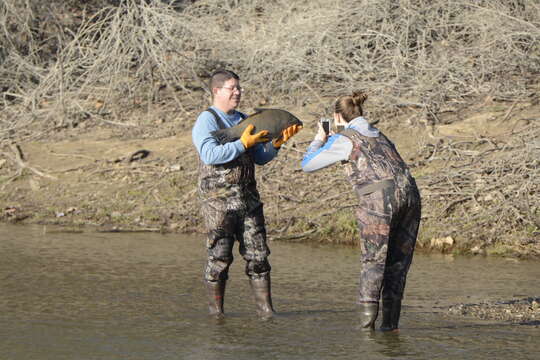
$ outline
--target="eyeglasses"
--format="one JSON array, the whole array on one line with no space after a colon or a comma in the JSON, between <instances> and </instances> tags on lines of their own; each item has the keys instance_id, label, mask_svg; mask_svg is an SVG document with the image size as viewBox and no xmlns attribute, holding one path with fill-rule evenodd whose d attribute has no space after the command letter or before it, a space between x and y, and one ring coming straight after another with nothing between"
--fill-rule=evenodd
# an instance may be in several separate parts
<instances>
[{"instance_id":1,"label":"eyeglasses","mask_svg":"<svg viewBox=\"0 0 540 360\"><path fill-rule=\"evenodd\" d=\"M244 88L240 87L231 87L221 86L223 87L219 87L222 88L227 89L232 91L236 91L235 90L241 93L242 93L246 90Z\"/></svg>"}]
</instances>

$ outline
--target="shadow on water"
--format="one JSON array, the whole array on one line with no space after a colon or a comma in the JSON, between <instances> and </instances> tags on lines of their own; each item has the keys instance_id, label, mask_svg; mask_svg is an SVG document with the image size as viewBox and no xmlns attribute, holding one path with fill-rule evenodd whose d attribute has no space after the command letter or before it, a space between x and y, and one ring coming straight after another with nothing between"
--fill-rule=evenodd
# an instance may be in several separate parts
<instances>
[{"instance_id":1,"label":"shadow on water","mask_svg":"<svg viewBox=\"0 0 540 360\"><path fill-rule=\"evenodd\" d=\"M143 234L47 233L40 227L0 226L0 359L221 359L241 359L452 359L535 358L538 321L527 322L525 326L500 322L446 317L444 309L455 303L477 303L487 300L511 299L516 294L534 295L539 292L537 279L540 275L540 264L533 262L510 262L500 259L468 258L451 258L443 256L416 256L409 277L399 333L363 332L357 330L355 304L359 266L357 249L280 243L272 243L273 299L278 315L267 321L258 320L241 258L237 257L232 267L225 298L226 319L218 321L208 316L202 274L205 254L201 238L175 235Z\"/></svg>"},{"instance_id":2,"label":"shadow on water","mask_svg":"<svg viewBox=\"0 0 540 360\"><path fill-rule=\"evenodd\" d=\"M377 344L377 351L386 358L397 358L405 356L413 357L420 354L414 350L414 345L409 339L402 336L398 333L388 332L371 332L363 335L365 337L365 341L371 341Z\"/></svg>"}]
</instances>

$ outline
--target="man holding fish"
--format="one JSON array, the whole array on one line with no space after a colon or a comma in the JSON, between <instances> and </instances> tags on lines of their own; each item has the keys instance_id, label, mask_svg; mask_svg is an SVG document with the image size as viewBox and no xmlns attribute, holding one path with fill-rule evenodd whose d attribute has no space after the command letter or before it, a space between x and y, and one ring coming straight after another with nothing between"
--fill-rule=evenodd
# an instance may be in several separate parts
<instances>
[{"instance_id":1,"label":"man holding fish","mask_svg":"<svg viewBox=\"0 0 540 360\"><path fill-rule=\"evenodd\" d=\"M211 77L209 87L212 97L212 106L199 115L192 131L192 139L200 157L198 190L201 203L201 210L207 232L207 248L208 254L204 277L208 293L210 314L217 317L223 317L223 303L228 271L233 259L232 249L235 241L239 241L239 250L246 263L246 273L249 278L259 316L270 317L274 311L272 306L270 276L271 267L267 259L270 253L267 243L263 207L256 185L254 164L263 165L269 162L277 155L279 148L302 128L301 122L292 115L282 111L266 110L258 111L250 117L236 110L240 103L242 92L238 75L229 70L218 70Z\"/></svg>"}]
</instances>

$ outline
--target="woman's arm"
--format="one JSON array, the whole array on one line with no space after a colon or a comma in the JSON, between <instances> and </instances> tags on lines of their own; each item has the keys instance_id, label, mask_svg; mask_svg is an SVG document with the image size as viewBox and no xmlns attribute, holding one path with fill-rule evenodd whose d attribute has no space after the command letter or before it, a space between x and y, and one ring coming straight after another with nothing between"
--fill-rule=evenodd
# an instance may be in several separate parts
<instances>
[{"instance_id":1,"label":"woman's arm","mask_svg":"<svg viewBox=\"0 0 540 360\"><path fill-rule=\"evenodd\" d=\"M316 138L309 146L305 154L301 164L302 168L305 172L311 172L319 170L328 166L336 162L348 159L352 150L353 146L352 142L346 137L339 134L335 134L330 137L326 143Z\"/></svg>"}]
</instances>

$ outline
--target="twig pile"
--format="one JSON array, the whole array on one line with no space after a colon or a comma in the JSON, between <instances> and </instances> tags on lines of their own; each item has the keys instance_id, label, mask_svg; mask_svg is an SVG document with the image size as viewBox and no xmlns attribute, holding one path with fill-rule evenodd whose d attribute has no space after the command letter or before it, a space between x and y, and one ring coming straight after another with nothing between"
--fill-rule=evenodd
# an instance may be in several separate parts
<instances>
[{"instance_id":1,"label":"twig pile","mask_svg":"<svg viewBox=\"0 0 540 360\"><path fill-rule=\"evenodd\" d=\"M425 217L424 222L427 228L438 230L434 233L425 235L429 237L449 236L466 241L468 247L476 245L480 247L501 243L504 238L508 245L519 246L537 243L540 238L540 141L540 127L536 122L516 133L492 138L478 138L465 141L447 140L425 147L422 151L426 162L436 161L453 162L453 166L444 165L440 171L421 177L419 182L426 207L424 211Z\"/></svg>"},{"instance_id":2,"label":"twig pile","mask_svg":"<svg viewBox=\"0 0 540 360\"><path fill-rule=\"evenodd\" d=\"M0 139L36 137L47 131L91 120L95 123L122 124L148 124L161 117L175 118L180 114L195 117L193 111L206 101L204 86L208 74L219 67L229 67L240 73L250 91L246 95L249 102L279 98L292 102L306 103L362 87L368 88L380 106L415 106L423 109L426 120L436 122L438 112L481 94L490 93L495 97L511 99L530 93L530 85L540 72L540 8L535 0L513 1L446 1L440 0L392 1L275 1L257 0L224 2L211 0L183 1L94 0L83 6L77 1L4 0L0 4L0 118Z\"/></svg>"},{"instance_id":3,"label":"twig pile","mask_svg":"<svg viewBox=\"0 0 540 360\"><path fill-rule=\"evenodd\" d=\"M1 4L0 23L1 34L0 41L5 49L0 67L0 79L3 92L2 115L0 119L0 139L13 138L26 139L42 131L74 126L89 119L110 124L129 126L142 114L152 121L161 116L176 116L195 104L201 104L201 96L188 91L192 62L187 51L190 40L181 24L181 18L174 8L158 2L149 3L132 0L121 1L119 5L105 6L88 15L81 9L56 9L60 12L56 18L51 14L48 19L38 18L40 7L31 1L23 3L8 0ZM40 45L37 39L32 38L36 33L42 37L49 36L54 38L48 39L54 46L46 52L31 47ZM50 25L44 29L33 24L37 21L50 20ZM19 38L28 38L28 50L24 45L13 42ZM9 29L24 26L23 30L11 35Z\"/></svg>"}]
</instances>

